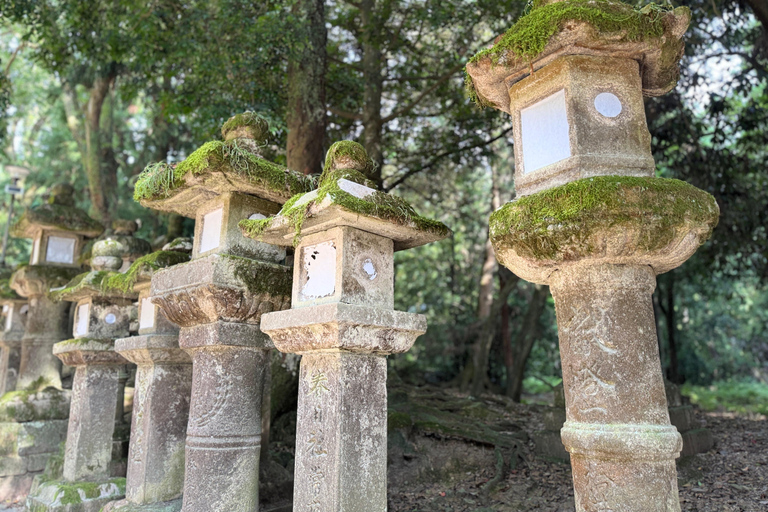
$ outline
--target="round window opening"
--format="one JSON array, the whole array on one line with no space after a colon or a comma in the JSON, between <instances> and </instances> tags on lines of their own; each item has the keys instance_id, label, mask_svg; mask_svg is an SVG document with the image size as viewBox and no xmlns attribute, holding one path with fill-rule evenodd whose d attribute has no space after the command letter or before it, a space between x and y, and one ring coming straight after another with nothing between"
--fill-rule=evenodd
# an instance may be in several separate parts
<instances>
[{"instance_id":1,"label":"round window opening","mask_svg":"<svg viewBox=\"0 0 768 512\"><path fill-rule=\"evenodd\" d=\"M108 313L105 317L105 322L108 324L114 324L116 321L116 315L112 313Z\"/></svg>"},{"instance_id":2,"label":"round window opening","mask_svg":"<svg viewBox=\"0 0 768 512\"><path fill-rule=\"evenodd\" d=\"M596 110L602 115L606 117L613 118L617 117L622 111L622 106L621 102L617 96L611 93L599 93L595 98L594 103Z\"/></svg>"}]
</instances>

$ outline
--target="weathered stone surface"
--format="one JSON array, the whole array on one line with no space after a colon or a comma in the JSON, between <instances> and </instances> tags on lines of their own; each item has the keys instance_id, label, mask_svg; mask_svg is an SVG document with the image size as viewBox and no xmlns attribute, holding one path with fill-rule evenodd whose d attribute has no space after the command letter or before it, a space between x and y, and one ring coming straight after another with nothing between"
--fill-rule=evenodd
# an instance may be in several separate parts
<instances>
[{"instance_id":1,"label":"weathered stone surface","mask_svg":"<svg viewBox=\"0 0 768 512\"><path fill-rule=\"evenodd\" d=\"M651 297L655 284L655 275L649 267L598 265L557 271L550 284L558 318L567 418L562 434L563 443L571 454L577 510L680 511L674 460L682 448L682 440L674 427L669 424L664 386L658 362L658 350Z\"/></svg>"},{"instance_id":2,"label":"weathered stone surface","mask_svg":"<svg viewBox=\"0 0 768 512\"><path fill-rule=\"evenodd\" d=\"M213 254L156 273L152 281L151 295L153 302L162 308L166 316L173 322L182 327L210 323L218 320L258 324L263 313L280 310L288 306L290 289L290 269L278 264L219 254Z\"/></svg>"},{"instance_id":3,"label":"weathered stone surface","mask_svg":"<svg viewBox=\"0 0 768 512\"><path fill-rule=\"evenodd\" d=\"M308 512L318 510L342 510L351 512L386 511L387 410L386 401L386 360L383 356L338 352L304 355L301 366L297 431L294 512Z\"/></svg>"},{"instance_id":4,"label":"weathered stone surface","mask_svg":"<svg viewBox=\"0 0 768 512\"><path fill-rule=\"evenodd\" d=\"M11 422L29 422L47 420L67 419L69 413L70 399L70 392L66 390L60 390L53 387L46 387L38 391L34 389L8 392L0 400L0 421Z\"/></svg>"},{"instance_id":5,"label":"weathered stone surface","mask_svg":"<svg viewBox=\"0 0 768 512\"><path fill-rule=\"evenodd\" d=\"M26 300L0 299L5 317L4 329L0 335L0 396L6 392L16 389L21 357L21 342L24 334L29 307Z\"/></svg>"},{"instance_id":6,"label":"weathered stone surface","mask_svg":"<svg viewBox=\"0 0 768 512\"><path fill-rule=\"evenodd\" d=\"M204 510L222 512L233 510L254 511L258 510L258 480L261 433L261 409L263 374L268 364L267 337L254 325L219 322L212 324L181 328L179 345L192 355L193 365L192 396L186 440L186 459L187 469L184 487L184 510L192 511ZM239 336L231 336L233 328L238 331Z\"/></svg>"},{"instance_id":7,"label":"weathered stone surface","mask_svg":"<svg viewBox=\"0 0 768 512\"><path fill-rule=\"evenodd\" d=\"M82 339L59 343L54 348L54 352L67 366L76 366L76 370L73 387L63 473L64 481L88 480L94 482L108 479L110 475L110 463L112 459L114 433L121 388L120 381L121 366L127 364L126 360L114 352L114 343L110 340Z\"/></svg>"},{"instance_id":8,"label":"weathered stone surface","mask_svg":"<svg viewBox=\"0 0 768 512\"><path fill-rule=\"evenodd\" d=\"M53 345L67 337L66 329L68 325L70 304L66 303L54 303L44 295L29 296L29 311L25 333L22 342L21 357L19 374L16 389L24 389L36 382L42 382L57 388L61 388L60 362L52 353Z\"/></svg>"},{"instance_id":9,"label":"weathered stone surface","mask_svg":"<svg viewBox=\"0 0 768 512\"><path fill-rule=\"evenodd\" d=\"M192 376L192 362L188 355L178 347L178 336L168 335L148 335L120 339L116 341L116 351L138 366L136 378L126 490L126 500L110 504L105 510L131 510L140 504L153 507L158 503L177 500L179 508L183 488L185 459L184 454Z\"/></svg>"},{"instance_id":10,"label":"weathered stone surface","mask_svg":"<svg viewBox=\"0 0 768 512\"><path fill-rule=\"evenodd\" d=\"M261 325L262 331L270 335L277 349L284 352L305 354L312 351L334 349L347 351L386 354L405 352L411 348L417 338L426 331L426 319L421 315L337 302L308 308L293 309L265 315Z\"/></svg>"}]
</instances>

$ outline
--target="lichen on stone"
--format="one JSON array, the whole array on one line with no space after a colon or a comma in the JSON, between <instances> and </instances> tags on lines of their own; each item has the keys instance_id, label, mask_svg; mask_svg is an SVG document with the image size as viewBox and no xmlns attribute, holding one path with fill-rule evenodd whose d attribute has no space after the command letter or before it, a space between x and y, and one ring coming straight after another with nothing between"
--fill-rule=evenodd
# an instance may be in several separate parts
<instances>
[{"instance_id":1,"label":"lichen on stone","mask_svg":"<svg viewBox=\"0 0 768 512\"><path fill-rule=\"evenodd\" d=\"M156 270L187 262L190 258L189 254L177 251L157 251L141 257L134 261L128 270L124 273L114 273L107 277L102 283L102 288L106 291L111 291L125 293L130 293L135 285L142 276L150 276Z\"/></svg>"},{"instance_id":2,"label":"lichen on stone","mask_svg":"<svg viewBox=\"0 0 768 512\"><path fill-rule=\"evenodd\" d=\"M616 0L568 0L546 4L539 0L534 2L529 12L524 15L504 34L497 39L493 46L482 50L471 58L469 63L474 63L487 58L494 65L511 62L517 59L528 62L535 60L544 50L552 37L562 31L568 22L583 22L589 24L594 30L594 39L599 40L609 39L613 42L626 42L650 40L661 40L665 29L665 16L673 11L673 7L650 3L640 9ZM488 106L487 102L478 94L471 77L465 70L465 85L468 97L480 106ZM662 54L667 46L674 47L675 58L677 58L677 41L664 41L662 48ZM677 9L688 11L686 6Z\"/></svg>"},{"instance_id":3,"label":"lichen on stone","mask_svg":"<svg viewBox=\"0 0 768 512\"><path fill-rule=\"evenodd\" d=\"M236 139L225 141L212 141L205 144L178 164L157 163L149 165L140 175L134 188L134 199L138 202L164 199L172 195L175 190L184 187L186 177L199 175L212 172L233 173L255 184L277 192L293 194L309 191L312 187L312 179L266 160L253 153Z\"/></svg>"},{"instance_id":4,"label":"lichen on stone","mask_svg":"<svg viewBox=\"0 0 768 512\"><path fill-rule=\"evenodd\" d=\"M365 176L361 170L373 169L374 165L361 145L351 141L341 141L332 145L327 154L324 169L319 181L316 197L304 203L297 205L303 194L296 195L284 204L277 216L260 220L242 220L239 225L244 235L258 240L274 223L274 219L278 216L284 217L294 229L294 247L300 241L303 224L312 207L321 204L327 197L334 204L348 211L393 222L397 224L414 227L419 230L432 232L442 236L449 234L449 229L441 222L423 217L417 214L410 204L402 198L377 190L375 184ZM364 198L359 198L341 189L338 183L342 178L376 190Z\"/></svg>"},{"instance_id":5,"label":"lichen on stone","mask_svg":"<svg viewBox=\"0 0 768 512\"><path fill-rule=\"evenodd\" d=\"M606 229L619 227L636 228L641 234L640 247L651 252L663 248L673 239L676 229L685 226L695 226L708 230L701 241L708 239L719 218L719 209L714 197L681 180L645 177L602 176L582 179L520 198L505 205L490 216L490 236L495 248L511 248L521 257L542 260L554 260L566 258L566 248L587 254L595 248L589 246L590 235Z\"/></svg>"}]
</instances>

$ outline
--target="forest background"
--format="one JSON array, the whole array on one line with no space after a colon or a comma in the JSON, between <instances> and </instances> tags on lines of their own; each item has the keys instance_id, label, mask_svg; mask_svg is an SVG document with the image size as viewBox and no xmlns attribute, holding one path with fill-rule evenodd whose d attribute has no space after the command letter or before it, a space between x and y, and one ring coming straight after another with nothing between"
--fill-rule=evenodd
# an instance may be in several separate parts
<instances>
[{"instance_id":1,"label":"forest background","mask_svg":"<svg viewBox=\"0 0 768 512\"><path fill-rule=\"evenodd\" d=\"M75 185L80 205L105 223L121 217L141 220L138 235L158 245L175 236L192 234L192 221L143 209L132 200L133 185L145 165L158 160L179 161L204 142L220 137L219 126L231 115L250 109L269 119L272 135L267 157L306 173L320 173L325 150L337 139L360 141L379 165L371 176L384 190L405 197L424 215L440 219L454 231L450 239L396 255L396 308L427 314L430 329L409 353L390 359L390 368L408 382L449 384L476 395L488 390L520 399L558 384L560 372L554 307L548 288L525 283L497 264L487 236L488 214L514 197L511 120L505 113L479 109L465 97L463 68L467 60L513 24L530 7L525 0L262 0L0 0L0 162L31 168L18 209L40 202L51 185L63 181ZM659 277L654 299L664 373L702 405L768 413L768 4L764 0L682 0L693 12L679 86L667 96L645 100L658 176L680 178L715 195L723 214L711 240L682 267ZM30 243L15 238L7 251L10 265L27 262ZM0 187L11 181L7 172L1 173ZM3 213L10 196L3 195Z\"/></svg>"}]
</instances>

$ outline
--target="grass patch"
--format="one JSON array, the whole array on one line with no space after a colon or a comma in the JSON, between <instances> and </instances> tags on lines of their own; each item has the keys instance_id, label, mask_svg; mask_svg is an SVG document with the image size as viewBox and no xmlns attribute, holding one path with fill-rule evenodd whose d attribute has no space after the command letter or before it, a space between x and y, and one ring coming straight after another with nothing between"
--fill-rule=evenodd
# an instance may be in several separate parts
<instances>
[{"instance_id":1,"label":"grass patch","mask_svg":"<svg viewBox=\"0 0 768 512\"><path fill-rule=\"evenodd\" d=\"M701 386L685 384L681 387L681 393L702 409L706 411L727 411L745 414L757 414L768 415L768 384L754 381L731 381L715 382L708 386Z\"/></svg>"}]
</instances>

